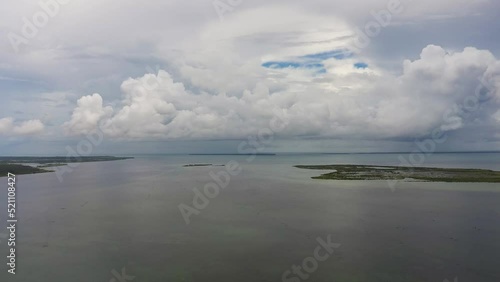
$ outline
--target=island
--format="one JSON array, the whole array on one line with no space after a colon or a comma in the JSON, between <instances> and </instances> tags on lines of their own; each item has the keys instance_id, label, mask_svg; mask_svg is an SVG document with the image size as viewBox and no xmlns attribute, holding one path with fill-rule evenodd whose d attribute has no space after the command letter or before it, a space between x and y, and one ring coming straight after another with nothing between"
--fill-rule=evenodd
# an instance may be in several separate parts
<instances>
[{"instance_id":1,"label":"island","mask_svg":"<svg viewBox=\"0 0 500 282\"><path fill-rule=\"evenodd\" d=\"M337 180L396 180L415 181L438 182L467 182L500 183L500 171L496 171L484 169L450 168L418 167L387 166L371 165L348 165L342 164L340 165L299 165L294 166L301 169L320 170L328 170L332 172L312 177L314 179Z\"/></svg>"},{"instance_id":2,"label":"island","mask_svg":"<svg viewBox=\"0 0 500 282\"><path fill-rule=\"evenodd\" d=\"M9 172L18 175L51 172L53 171L46 168L66 165L69 163L96 162L132 159L132 157L97 156L93 156L71 157L73 158L56 156L54 157L0 157L0 177L7 176Z\"/></svg>"},{"instance_id":3,"label":"island","mask_svg":"<svg viewBox=\"0 0 500 282\"><path fill-rule=\"evenodd\" d=\"M223 165L204 164L188 164L183 166L184 167L201 167L216 166L225 166Z\"/></svg>"}]
</instances>

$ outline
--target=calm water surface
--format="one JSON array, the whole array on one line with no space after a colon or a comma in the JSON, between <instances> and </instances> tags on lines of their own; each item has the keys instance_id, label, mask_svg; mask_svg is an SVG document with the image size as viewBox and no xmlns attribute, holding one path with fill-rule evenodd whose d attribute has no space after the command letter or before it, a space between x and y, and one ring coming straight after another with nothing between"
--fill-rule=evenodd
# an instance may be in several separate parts
<instances>
[{"instance_id":1,"label":"calm water surface","mask_svg":"<svg viewBox=\"0 0 500 282\"><path fill-rule=\"evenodd\" d=\"M60 183L54 173L18 176L18 255L17 275L6 273L7 248L5 238L0 237L0 248L4 262L0 264L0 281L39 282L109 282L114 277L112 271L123 269L138 282L175 281L282 281L282 273L312 256L317 245L316 238L329 236L341 246L308 277L307 281L377 281L392 282L433 281L440 282L458 277L458 281L500 281L500 186L496 184L428 183L398 183L394 192L385 181L330 181L309 179L321 172L293 168L298 164L342 164L399 165L398 154L367 154L321 155L291 154L272 156L259 156L250 162L247 156L139 156L131 160L81 164ZM224 171L226 167L181 167L191 163L225 164L233 159L242 166L242 173L231 178L229 185L186 225L178 207L181 202L192 206L193 190L213 181L208 173ZM425 159L423 166L481 168L500 170L500 154L435 154ZM6 192L4 188L0 196L0 220L6 225ZM0 178L2 187L7 187L7 178Z\"/></svg>"}]
</instances>

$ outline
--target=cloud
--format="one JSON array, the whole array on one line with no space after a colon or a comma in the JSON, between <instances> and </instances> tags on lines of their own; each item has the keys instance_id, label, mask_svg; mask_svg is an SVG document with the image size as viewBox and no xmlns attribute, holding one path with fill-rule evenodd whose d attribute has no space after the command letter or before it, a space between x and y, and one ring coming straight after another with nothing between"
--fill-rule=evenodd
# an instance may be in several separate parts
<instances>
[{"instance_id":1,"label":"cloud","mask_svg":"<svg viewBox=\"0 0 500 282\"><path fill-rule=\"evenodd\" d=\"M224 92L213 92L209 87L199 93L189 91L183 83L175 81L169 73L162 71L155 75L149 74L123 82L121 89L123 94L122 104L113 110L110 106L104 108L101 96L97 94L81 98L70 122L65 125L75 133L84 133L93 128L102 120L104 133L113 138L126 139L220 139L243 138L267 126L270 121L276 114L287 120L289 125L280 135L289 138L316 138L387 139L415 138L429 135L435 127L445 131L457 131L478 121L487 124L498 109L497 88L482 86L481 79L498 82L499 75L493 75L498 66L498 61L489 51L467 48L460 52L450 52L438 46L430 45L423 49L419 59L404 61L403 74L396 75L377 70L355 68L352 60L331 58L326 61L327 73L319 77L309 72L288 68L274 83L265 78L255 84L254 88L230 95ZM268 85L283 84L275 90ZM478 94L486 92L488 99ZM468 100L476 102L472 106Z\"/></svg>"},{"instance_id":2,"label":"cloud","mask_svg":"<svg viewBox=\"0 0 500 282\"><path fill-rule=\"evenodd\" d=\"M102 97L98 94L94 94L92 95L84 96L80 98L77 102L77 107L73 111L71 118L71 120L63 124L63 128L64 128L67 134L84 134L94 129L98 126L98 122L104 117L111 114L113 108L109 107L103 107L103 102Z\"/></svg>"},{"instance_id":3,"label":"cloud","mask_svg":"<svg viewBox=\"0 0 500 282\"><path fill-rule=\"evenodd\" d=\"M42 133L44 129L43 123L39 120L30 120L22 122L14 122L14 119L12 117L0 118L0 135L8 136L12 137L17 136L21 136L34 135Z\"/></svg>"},{"instance_id":4,"label":"cloud","mask_svg":"<svg viewBox=\"0 0 500 282\"><path fill-rule=\"evenodd\" d=\"M270 52L268 60L276 60L271 56L292 55L297 51L311 53L333 50L338 41L344 37L347 25L360 27L374 18L370 12L385 9L388 1L367 0L363 1L325 0L300 1L296 0L270 2L262 0L246 1L229 13L221 24L211 1L194 0L189 2L177 0L167 1L154 0L144 3L128 0L112 0L94 1L72 0L69 4L61 6L59 13L32 38L19 54L15 54L7 39L0 46L0 60L5 67L0 67L0 76L30 81L43 81L50 85L56 84L64 90L80 83L114 75L127 76L138 70L142 70L152 57L174 50L184 51L198 47L198 36L223 42L226 38L241 36L240 44L232 47L245 59L245 54L287 45L286 53L280 47L277 53ZM447 0L439 1L423 0L409 2L404 14L393 20L404 21L426 20L430 15L449 17L473 15L487 11L498 11L496 1ZM38 1L16 1L9 6L9 10L0 17L1 35L6 39L9 32L22 33L24 17L31 20L35 12L42 10ZM454 29L441 36L455 38L466 31ZM305 42L317 44L300 45ZM481 30L488 30L486 25Z\"/></svg>"},{"instance_id":5,"label":"cloud","mask_svg":"<svg viewBox=\"0 0 500 282\"><path fill-rule=\"evenodd\" d=\"M500 123L500 110L496 112L493 116L494 119L499 123Z\"/></svg>"},{"instance_id":6,"label":"cloud","mask_svg":"<svg viewBox=\"0 0 500 282\"><path fill-rule=\"evenodd\" d=\"M336 0L245 1L226 15L221 23L210 1L153 1L142 3L126 0L100 0L98 10L92 1L73 0L18 54L13 54L11 46L0 45L0 78L14 90L8 91L6 100L12 111L4 114L18 120L32 120L36 112L45 111L47 131L58 131L61 125L67 135L83 134L101 125L108 137L119 139L223 139L240 138L258 131L277 113L289 120L289 127L281 133L283 138L409 139L427 135L434 127L466 136L471 127L481 123L492 132L499 131L493 113L497 112L500 94L500 64L494 56L496 45L491 39L497 29L492 20L498 18L497 2L457 0L405 2L405 12L393 17L393 24L385 28L379 37L373 39L370 46L348 56L341 56L338 50L348 50L356 36L355 30L374 20L373 13L385 8L387 3L374 0L344 2ZM0 19L4 32L21 30L23 17L38 9L38 4L24 1L9 6L9 13ZM464 109L464 100L474 93L480 78L488 82L488 89L482 89L494 98L481 102L472 114ZM75 107L73 97L55 94L39 102L30 99L30 106L20 102L18 93L28 93L33 97L42 93L96 93L79 99ZM463 41L491 50L463 49ZM424 23L434 25L430 33L428 28L416 28L407 23ZM152 74L143 72L158 64L165 70ZM482 21L469 24L469 19L483 13ZM420 51L429 42L436 42L447 48L430 45ZM59 131L51 137L60 138Z\"/></svg>"}]
</instances>

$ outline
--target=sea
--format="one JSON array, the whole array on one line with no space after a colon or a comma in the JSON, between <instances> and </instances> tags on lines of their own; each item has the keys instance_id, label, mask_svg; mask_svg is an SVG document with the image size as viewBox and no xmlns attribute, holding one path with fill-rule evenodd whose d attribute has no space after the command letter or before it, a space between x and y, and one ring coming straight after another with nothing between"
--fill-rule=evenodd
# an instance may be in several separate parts
<instances>
[{"instance_id":1,"label":"sea","mask_svg":"<svg viewBox=\"0 0 500 282\"><path fill-rule=\"evenodd\" d=\"M10 252L7 216L7 177L0 178L0 234L0 281L39 282L174 282L178 281L237 282L289 281L430 282L500 282L500 183L454 183L316 180L311 178L326 172L300 169L294 165L345 164L382 165L401 165L404 160L417 159L409 153L360 154L294 154L238 155L132 155L134 159L76 164L58 177L55 172L16 176L16 241L15 274L7 273ZM418 165L428 167L500 169L500 153L435 153L418 159ZM190 164L213 164L209 166L184 166Z\"/></svg>"}]
</instances>

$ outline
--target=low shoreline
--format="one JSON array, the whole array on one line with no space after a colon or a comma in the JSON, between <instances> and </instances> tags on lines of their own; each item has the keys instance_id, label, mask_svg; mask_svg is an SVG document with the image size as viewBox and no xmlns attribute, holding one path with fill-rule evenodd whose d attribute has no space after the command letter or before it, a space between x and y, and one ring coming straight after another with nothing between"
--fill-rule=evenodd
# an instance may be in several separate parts
<instances>
[{"instance_id":1,"label":"low shoreline","mask_svg":"<svg viewBox=\"0 0 500 282\"><path fill-rule=\"evenodd\" d=\"M188 165L183 165L183 167L219 167L224 166L226 165L220 164L186 164Z\"/></svg>"},{"instance_id":2,"label":"low shoreline","mask_svg":"<svg viewBox=\"0 0 500 282\"><path fill-rule=\"evenodd\" d=\"M84 156L76 158L60 157L0 157L0 177L4 177L8 175L9 172L18 175L43 173L52 172L54 171L46 168L66 165L69 163L100 162L107 161L115 161L120 160L133 159L133 157L96 156L89 156L83 157Z\"/></svg>"},{"instance_id":3,"label":"low shoreline","mask_svg":"<svg viewBox=\"0 0 500 282\"><path fill-rule=\"evenodd\" d=\"M377 165L296 165L295 168L314 170L330 170L331 172L312 177L312 179L335 180L390 180L411 181L434 182L450 182L473 183L500 183L500 171L496 171L483 169L447 168L417 167L383 166Z\"/></svg>"}]
</instances>

